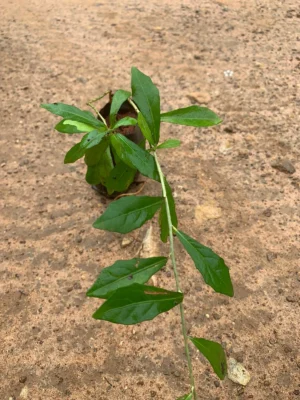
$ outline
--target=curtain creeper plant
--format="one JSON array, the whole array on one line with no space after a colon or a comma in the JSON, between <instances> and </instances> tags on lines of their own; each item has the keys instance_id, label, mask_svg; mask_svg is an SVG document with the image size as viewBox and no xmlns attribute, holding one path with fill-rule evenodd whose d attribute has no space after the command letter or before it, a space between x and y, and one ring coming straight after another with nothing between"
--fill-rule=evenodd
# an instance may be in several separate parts
<instances>
[{"instance_id":1,"label":"curtain creeper plant","mask_svg":"<svg viewBox=\"0 0 300 400\"><path fill-rule=\"evenodd\" d=\"M73 162L84 156L91 179L110 176L112 170L109 159L110 149L121 164L114 174L115 186L111 186L112 190L123 185L124 178L124 168L133 171L137 170L143 175L160 183L162 190L161 196L154 197L146 196L128 196L112 202L101 216L92 225L98 229L125 234L139 228L160 210L159 221L162 242L169 242L171 260L175 277L176 291L171 291L158 287L146 285L151 276L163 268L168 261L168 257L135 258L128 260L119 260L109 267L104 268L91 288L87 291L87 296L106 300L93 315L94 319L104 320L119 324L130 325L153 319L159 314L178 306L180 310L182 332L190 379L190 392L176 400L197 400L197 396L189 347L189 341L204 355L219 378L224 380L227 370L225 353L220 344L203 338L189 337L187 333L183 304L183 295L180 284L179 271L176 264L174 245L174 238L177 237L193 261L207 285L211 286L216 292L233 297L233 289L228 268L221 257L208 248L178 229L178 223L174 198L170 187L160 165L158 154L162 149L180 146L180 141L176 139L169 139L160 144L160 126L162 122L199 127L218 125L221 121L214 112L204 107L192 106L161 114L159 91L150 78L136 68L131 69L131 83L132 93L120 90L115 93L110 112L110 128L106 124L104 118L97 119L91 113L60 103L41 105L51 112L64 118L56 127L62 132L69 133L87 132L83 139L67 153L65 162ZM139 126L148 144L147 150L129 140L123 135L117 132L118 126L135 125ZM126 117L116 122L116 113L125 100L130 102L137 113L137 118Z\"/></svg>"}]
</instances>

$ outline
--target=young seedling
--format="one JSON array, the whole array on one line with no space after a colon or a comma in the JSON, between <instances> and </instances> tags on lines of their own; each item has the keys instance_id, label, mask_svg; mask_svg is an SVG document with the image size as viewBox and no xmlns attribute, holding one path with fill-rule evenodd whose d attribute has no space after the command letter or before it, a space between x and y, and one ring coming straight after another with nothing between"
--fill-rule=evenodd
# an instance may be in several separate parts
<instances>
[{"instance_id":1,"label":"young seedling","mask_svg":"<svg viewBox=\"0 0 300 400\"><path fill-rule=\"evenodd\" d=\"M62 116L69 130L75 129L82 131L89 125L89 132L66 159L74 160L85 154L86 159L96 159L98 163L104 163L103 158L109 145L123 165L138 171L143 175L160 183L162 192L160 196L155 197L145 196L128 196L112 202L101 216L92 225L98 229L125 234L139 228L159 211L160 238L164 243L169 240L171 260L174 272L176 291L170 291L163 288L147 285L148 279L166 265L168 257L135 258L128 260L119 260L109 267L104 268L91 288L87 291L87 296L106 300L92 316L96 319L109 321L116 324L131 325L154 319L157 315L179 306L183 339L189 372L190 386L189 392L176 400L197 400L197 396L189 347L189 342L195 346L208 361L219 378L224 379L227 371L226 356L220 344L207 339L188 336L186 327L183 303L184 296L181 289L179 276L181 267L177 267L174 248L174 237L178 239L192 259L207 285L219 293L233 297L233 289L228 268L221 257L179 229L174 199L171 188L161 168L158 153L166 148L173 148L180 145L180 141L172 138L160 143L160 123L169 123L200 127L218 125L221 121L215 113L208 109L196 105L164 113L160 112L160 100L159 91L150 78L136 68L131 69L131 84L132 92L116 91L118 101L113 109L115 114L125 98L131 103L137 113L137 120L127 119L118 123L111 117L111 129L89 113L62 104L42 105L48 110ZM148 150L142 148L116 131L117 126L128 124L138 124L148 144Z\"/></svg>"}]
</instances>

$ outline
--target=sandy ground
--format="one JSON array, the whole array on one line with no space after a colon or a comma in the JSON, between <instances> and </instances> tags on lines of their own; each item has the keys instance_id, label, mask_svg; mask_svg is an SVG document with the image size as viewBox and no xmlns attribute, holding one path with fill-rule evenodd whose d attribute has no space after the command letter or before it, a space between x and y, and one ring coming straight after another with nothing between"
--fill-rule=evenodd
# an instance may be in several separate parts
<instances>
[{"instance_id":1,"label":"sandy ground","mask_svg":"<svg viewBox=\"0 0 300 400\"><path fill-rule=\"evenodd\" d=\"M198 393L201 400L229 400L233 399L284 400L300 398L299 245L299 194L300 176L299 117L300 95L300 8L297 0L142 1L40 0L0 0L0 99L1 115L0 178L1 191L0 368L0 399L58 400L62 399L127 400L137 399L174 400L188 391L188 378L177 309L138 326L125 327L92 320L91 315L101 302L85 298L85 293L103 267L110 265L119 258L131 258L137 254L149 225L126 236L133 239L129 247L123 248L121 235L94 230L91 225L109 203L101 198L84 182L84 164L63 165L64 153L79 137L67 137L54 132L53 127L58 119L38 107L41 102L61 101L83 107L86 101L110 89L130 87L130 66L134 65L153 77L161 92L163 111L195 103L206 104L224 118L223 124L215 129L199 130L193 128L162 126L162 138L175 137L183 140L182 148L164 151L163 168L175 192L181 229L222 255L230 267L236 295L232 300L214 293L206 286L179 244L176 245L190 334L222 342L228 355L243 363L253 377L245 389L227 379L219 383L206 361L193 348L192 353ZM169 266L157 275L156 284L174 290L174 279ZM158 194L158 186L149 180L143 194ZM291 162L286 172L275 162L278 158ZM167 248L156 242L159 254L167 254ZM158 223L152 222L155 238Z\"/></svg>"}]
</instances>

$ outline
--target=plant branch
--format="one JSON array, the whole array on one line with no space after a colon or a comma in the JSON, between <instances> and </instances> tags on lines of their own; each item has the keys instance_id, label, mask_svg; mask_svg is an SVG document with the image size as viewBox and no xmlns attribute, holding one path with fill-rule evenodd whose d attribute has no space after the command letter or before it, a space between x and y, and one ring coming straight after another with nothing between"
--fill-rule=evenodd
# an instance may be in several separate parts
<instances>
[{"instance_id":1,"label":"plant branch","mask_svg":"<svg viewBox=\"0 0 300 400\"><path fill-rule=\"evenodd\" d=\"M137 191L133 193L124 193L117 196L114 200L115 201L122 197L126 196L130 196L139 194L143 189L145 185L146 182L144 181L139 183L143 183L142 184L141 188Z\"/></svg>"},{"instance_id":2,"label":"plant branch","mask_svg":"<svg viewBox=\"0 0 300 400\"><path fill-rule=\"evenodd\" d=\"M112 91L107 91L102 95L98 97L87 102L86 105L87 105L93 109L94 111L102 121L105 125L106 127L107 125L107 124L104 118L92 104L100 100L108 94L112 93L110 92Z\"/></svg>"},{"instance_id":3,"label":"plant branch","mask_svg":"<svg viewBox=\"0 0 300 400\"><path fill-rule=\"evenodd\" d=\"M136 105L131 98L128 98L128 101L132 106L137 114L140 112Z\"/></svg>"},{"instance_id":4,"label":"plant branch","mask_svg":"<svg viewBox=\"0 0 300 400\"><path fill-rule=\"evenodd\" d=\"M153 153L155 159L162 187L163 196L165 201L169 232L170 250L171 257L176 285L177 291L182 293L180 286L179 276L178 273L176 263L174 246L173 231L170 209L167 197L165 182L165 178L161 169L156 152ZM197 400L197 395L195 389L195 384L191 360L188 343L188 338L184 313L183 303L179 304L180 310L182 330L182 333L184 338L185 350L189 371L191 390L194 400Z\"/></svg>"}]
</instances>

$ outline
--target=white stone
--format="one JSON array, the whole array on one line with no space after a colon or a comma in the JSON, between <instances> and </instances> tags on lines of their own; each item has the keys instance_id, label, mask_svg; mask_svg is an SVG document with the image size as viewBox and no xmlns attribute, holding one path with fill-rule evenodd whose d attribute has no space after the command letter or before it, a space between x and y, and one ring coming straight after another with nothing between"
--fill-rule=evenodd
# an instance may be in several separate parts
<instances>
[{"instance_id":1,"label":"white stone","mask_svg":"<svg viewBox=\"0 0 300 400\"><path fill-rule=\"evenodd\" d=\"M231 358L229 358L228 363L228 369L227 373L230 380L241 385L245 386L249 383L250 379L251 379L250 374L241 363L238 363L235 359Z\"/></svg>"},{"instance_id":2,"label":"white stone","mask_svg":"<svg viewBox=\"0 0 300 400\"><path fill-rule=\"evenodd\" d=\"M28 397L28 387L26 386L24 386L20 394L20 399L27 399Z\"/></svg>"},{"instance_id":3,"label":"white stone","mask_svg":"<svg viewBox=\"0 0 300 400\"><path fill-rule=\"evenodd\" d=\"M121 244L121 247L124 248L128 246L133 242L133 238L131 237L124 237Z\"/></svg>"}]
</instances>

